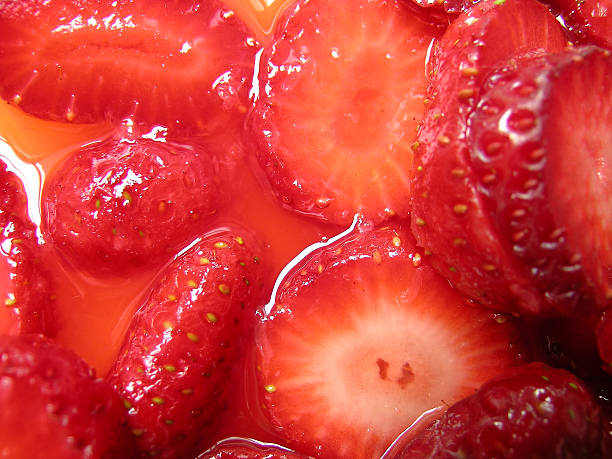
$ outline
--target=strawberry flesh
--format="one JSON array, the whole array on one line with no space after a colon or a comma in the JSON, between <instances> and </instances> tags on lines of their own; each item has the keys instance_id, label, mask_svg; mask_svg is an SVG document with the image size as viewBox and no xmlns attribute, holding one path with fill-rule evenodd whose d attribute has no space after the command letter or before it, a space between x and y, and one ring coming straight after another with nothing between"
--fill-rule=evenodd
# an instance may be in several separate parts
<instances>
[{"instance_id":1,"label":"strawberry flesh","mask_svg":"<svg viewBox=\"0 0 612 459\"><path fill-rule=\"evenodd\" d=\"M27 199L21 183L16 175L7 170L5 163L0 163L0 245L2 249L0 256L0 325L0 335L15 335L27 333L41 333L52 337L58 331L53 300L52 284L49 273L44 267L42 250L37 241L35 228L26 214Z\"/></svg>"},{"instance_id":2,"label":"strawberry flesh","mask_svg":"<svg viewBox=\"0 0 612 459\"><path fill-rule=\"evenodd\" d=\"M468 303L429 267L425 265L409 234L400 228L385 228L370 231L362 227L301 260L281 283L273 304L264 314L256 330L257 363L261 402L272 427L295 449L316 457L379 457L398 434L426 410L457 401L470 394L484 382L505 368L521 361L517 331L511 319Z\"/></svg>"},{"instance_id":3,"label":"strawberry flesh","mask_svg":"<svg viewBox=\"0 0 612 459\"><path fill-rule=\"evenodd\" d=\"M93 370L77 355L41 335L23 335L19 336L0 336L0 398L2 405L0 412L0 441L3 456L15 459L38 458L60 459L95 458L134 458L135 447L126 424L126 417L120 398L106 382L95 378Z\"/></svg>"},{"instance_id":4,"label":"strawberry flesh","mask_svg":"<svg viewBox=\"0 0 612 459\"><path fill-rule=\"evenodd\" d=\"M206 145L195 142L163 142L140 137L130 138L121 130L106 140L83 148L71 155L49 178L43 193L43 233L70 263L91 273L121 275L142 266L152 266L167 262L175 253L211 226L212 217L221 203L221 199L215 176L218 171L216 161Z\"/></svg>"},{"instance_id":5,"label":"strawberry flesh","mask_svg":"<svg viewBox=\"0 0 612 459\"><path fill-rule=\"evenodd\" d=\"M445 458L469 457L474 459L497 458L516 459L530 457L568 458L573 457L595 458L600 457L601 425L601 410L584 384L572 374L564 370L554 369L541 363L533 363L513 368L486 383L473 395L451 406L439 421L408 444L398 458L434 457Z\"/></svg>"},{"instance_id":6,"label":"strawberry flesh","mask_svg":"<svg viewBox=\"0 0 612 459\"><path fill-rule=\"evenodd\" d=\"M256 51L248 30L230 10L217 0L198 2L186 0L159 1L141 0L116 2L52 0L0 1L0 28L2 35L0 46L0 97L19 106L27 112L46 119L84 123L119 120L132 116L138 121L189 130L205 131L225 124L224 111L234 117L244 110L248 70Z\"/></svg>"},{"instance_id":7,"label":"strawberry flesh","mask_svg":"<svg viewBox=\"0 0 612 459\"><path fill-rule=\"evenodd\" d=\"M244 327L257 306L263 302L263 283L259 263L257 243L246 230L235 227L216 230L206 235L162 272L145 302L133 317L121 350L107 378L125 400L130 425L138 443L142 457L179 458L192 454L196 443L212 435L215 421L224 407L228 393L228 375L240 352Z\"/></svg>"},{"instance_id":8,"label":"strawberry flesh","mask_svg":"<svg viewBox=\"0 0 612 459\"><path fill-rule=\"evenodd\" d=\"M349 224L355 213L360 212L379 222L394 214L407 215L410 192L408 171L412 162L411 144L423 115L423 102L426 79L424 69L427 50L433 38L439 35L441 28L427 23L414 9L392 0L308 0L298 2L288 10L262 60L259 72L257 101L248 122L259 162L280 201L286 206L303 214L341 224Z\"/></svg>"}]
</instances>

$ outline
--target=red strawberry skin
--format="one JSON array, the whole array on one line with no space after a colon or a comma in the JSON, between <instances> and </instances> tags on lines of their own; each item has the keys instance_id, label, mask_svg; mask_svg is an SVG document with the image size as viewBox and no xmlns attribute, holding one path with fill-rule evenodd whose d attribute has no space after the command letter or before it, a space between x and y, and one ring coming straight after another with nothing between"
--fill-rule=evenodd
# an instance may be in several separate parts
<instances>
[{"instance_id":1,"label":"red strawberry skin","mask_svg":"<svg viewBox=\"0 0 612 459\"><path fill-rule=\"evenodd\" d=\"M508 370L503 374L486 383L473 395L451 406L441 419L409 443L398 458L446 458L467 457L475 459L504 458L508 459L532 457L551 458L601 458L600 444L601 438L600 409L585 385L571 373L536 362Z\"/></svg>"},{"instance_id":2,"label":"red strawberry skin","mask_svg":"<svg viewBox=\"0 0 612 459\"><path fill-rule=\"evenodd\" d=\"M308 216L348 226L357 212L381 222L393 214L405 215L409 212L411 149L417 126L422 118L426 76L423 71L428 47L433 38L439 36L444 27L428 23L428 13L394 0L304 0L291 5L282 19L270 45L265 49L259 69L257 101L248 119L248 138L252 140L258 161L278 200L288 208Z\"/></svg>"},{"instance_id":3,"label":"red strawberry skin","mask_svg":"<svg viewBox=\"0 0 612 459\"><path fill-rule=\"evenodd\" d=\"M41 335L23 335L19 336L0 336L0 399L2 407L0 411L0 442L3 456L13 459L130 458L134 457L135 447L126 423L126 415L119 397L105 381L95 378L93 370L77 355Z\"/></svg>"},{"instance_id":4,"label":"red strawberry skin","mask_svg":"<svg viewBox=\"0 0 612 459\"><path fill-rule=\"evenodd\" d=\"M179 250L208 228L212 217L222 202L215 177L217 166L206 146L195 143L162 142L138 137L133 139L116 134L107 139L79 150L67 159L53 174L45 186L43 198L43 233L69 262L92 273L111 275L121 275L139 267L165 263Z\"/></svg>"},{"instance_id":5,"label":"red strawberry skin","mask_svg":"<svg viewBox=\"0 0 612 459\"><path fill-rule=\"evenodd\" d=\"M256 48L245 25L219 0L199 2L189 0L155 1L142 0L110 2L95 0L70 1L66 0L0 1L0 28L3 40L0 44L0 97L19 106L27 112L43 118L84 123L120 120L133 115L137 121L189 130L207 131L226 123L226 117L220 116L221 110L232 116L244 111L246 85Z\"/></svg>"},{"instance_id":6,"label":"red strawberry skin","mask_svg":"<svg viewBox=\"0 0 612 459\"><path fill-rule=\"evenodd\" d=\"M492 301L513 312L549 316L579 314L607 304L611 289L608 277L612 230L607 218L612 188L608 171L602 165L608 162L606 146L610 118L608 106L612 93L607 77L612 61L607 53L594 47L566 51L553 56L527 57L513 61L491 74L483 87L479 103L468 119L470 148L464 148L452 158L445 149L452 146L440 146L415 175L420 191L428 183L431 194L415 194L415 219L413 227L419 242L434 253L434 264L463 292L484 303ZM569 127L581 106L584 114L582 127ZM427 212L425 206L433 206L436 196L441 204ZM438 193L443 189L451 192L444 197ZM569 156L576 150L580 156Z\"/></svg>"},{"instance_id":7,"label":"red strawberry skin","mask_svg":"<svg viewBox=\"0 0 612 459\"><path fill-rule=\"evenodd\" d=\"M398 227L372 229L365 224L296 263L291 272L280 281L278 290L256 329L257 366L259 403L270 425L290 447L315 457L379 457L398 434L425 411L463 398L507 366L522 362L520 338L511 318L469 304L426 264L408 232Z\"/></svg>"},{"instance_id":8,"label":"red strawberry skin","mask_svg":"<svg viewBox=\"0 0 612 459\"><path fill-rule=\"evenodd\" d=\"M259 442L251 439L237 438L230 438L221 441L208 451L199 455L196 459L301 459L305 459L308 457L277 445Z\"/></svg>"},{"instance_id":9,"label":"red strawberry skin","mask_svg":"<svg viewBox=\"0 0 612 459\"><path fill-rule=\"evenodd\" d=\"M492 303L514 311L516 296L523 309L538 309L538 301L524 294L524 280L509 255L500 250L497 230L488 218L488 210L484 204L479 181L491 180L493 176L475 177L470 162L470 146L468 118L480 99L483 83L494 69L520 54L552 52L563 49L566 42L564 32L554 18L543 5L531 0L511 0L504 2L484 0L459 17L449 27L440 41L433 46L428 93L428 103L423 124L418 135L412 184L412 230L419 244L426 250L434 267L456 287L484 304ZM497 285L495 297L485 286Z\"/></svg>"},{"instance_id":10,"label":"red strawberry skin","mask_svg":"<svg viewBox=\"0 0 612 459\"><path fill-rule=\"evenodd\" d=\"M132 320L123 346L107 378L125 400L130 425L138 443L142 457L179 458L192 454L196 443L212 433L214 422L224 407L228 389L228 376L241 348L246 323L252 322L255 306L263 303L263 284L259 262L257 244L248 232L237 227L220 229L206 235L164 270L144 303Z\"/></svg>"},{"instance_id":11,"label":"red strawberry skin","mask_svg":"<svg viewBox=\"0 0 612 459\"><path fill-rule=\"evenodd\" d=\"M2 250L0 258L0 327L0 334L16 335L26 333L40 333L50 336L54 335L57 327L51 279L44 266L42 250L37 241L34 226L26 215L27 201L23 187L17 176L6 169L6 165L2 163L0 167L0 238Z\"/></svg>"}]
</instances>

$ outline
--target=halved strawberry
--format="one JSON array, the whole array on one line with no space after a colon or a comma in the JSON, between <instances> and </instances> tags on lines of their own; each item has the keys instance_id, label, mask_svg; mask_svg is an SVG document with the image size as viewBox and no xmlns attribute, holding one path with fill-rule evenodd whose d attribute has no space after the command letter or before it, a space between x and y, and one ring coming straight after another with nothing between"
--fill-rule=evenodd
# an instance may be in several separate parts
<instances>
[{"instance_id":1,"label":"halved strawberry","mask_svg":"<svg viewBox=\"0 0 612 459\"><path fill-rule=\"evenodd\" d=\"M84 123L117 120L133 116L139 121L184 129L208 130L225 124L228 116L220 116L226 110L231 117L244 111L244 94L256 48L245 25L219 0L200 2L189 0L160 1L156 0L111 1L85 0L76 2L67 0L0 1L0 97L39 117Z\"/></svg>"},{"instance_id":2,"label":"halved strawberry","mask_svg":"<svg viewBox=\"0 0 612 459\"><path fill-rule=\"evenodd\" d=\"M550 0L544 3L550 3L556 13L559 13L563 20L563 22L572 34L577 43L582 44L596 44L600 46L612 49L612 0Z\"/></svg>"},{"instance_id":3,"label":"halved strawberry","mask_svg":"<svg viewBox=\"0 0 612 459\"><path fill-rule=\"evenodd\" d=\"M469 118L471 148L469 154L459 160L464 167L461 179L448 172L449 162L432 165L422 172L423 182L437 187L462 185L463 192L443 199L438 207L421 210L426 205L431 205L433 196L421 199L419 213L430 226L415 225L417 234L427 234L425 245L430 246L444 266L454 268L457 272L448 274L457 287L475 298L504 304L507 310L544 315L564 315L593 309L593 304L606 305L612 293L608 271L612 268L612 228L608 216L612 207L612 178L607 167L612 149L612 115L608 107L612 101L612 85L606 80L612 69L612 56L600 49L567 50L559 55L515 61L491 75L477 107ZM451 252L443 252L443 246L451 246L460 239ZM441 220L450 213L455 214L446 221Z\"/></svg>"},{"instance_id":4,"label":"halved strawberry","mask_svg":"<svg viewBox=\"0 0 612 459\"><path fill-rule=\"evenodd\" d=\"M198 456L197 459L305 459L307 457L288 449L274 444L260 442L252 439L240 438L229 438L216 443L214 447Z\"/></svg>"},{"instance_id":5,"label":"halved strawberry","mask_svg":"<svg viewBox=\"0 0 612 459\"><path fill-rule=\"evenodd\" d=\"M120 398L107 383L94 377L94 372L83 360L71 351L38 334L17 336L0 336L0 441L2 457L18 459L134 458L135 447L126 424L126 417Z\"/></svg>"},{"instance_id":6,"label":"halved strawberry","mask_svg":"<svg viewBox=\"0 0 612 459\"><path fill-rule=\"evenodd\" d=\"M601 458L600 442L602 437L601 423L601 411L590 392L583 382L567 371L552 368L538 362L526 365L510 369L486 383L474 394L450 407L440 420L409 443L397 458L461 458L484 459L494 458L517 459L542 457L549 458Z\"/></svg>"},{"instance_id":7,"label":"halved strawberry","mask_svg":"<svg viewBox=\"0 0 612 459\"><path fill-rule=\"evenodd\" d=\"M84 147L72 155L50 176L43 193L43 233L71 263L90 272L120 275L141 266L150 266L166 262L178 251L200 234L210 228L212 218L222 201L215 176L219 169L217 163L206 144L194 142L172 142L127 135L122 129L107 139Z\"/></svg>"},{"instance_id":8,"label":"halved strawberry","mask_svg":"<svg viewBox=\"0 0 612 459\"><path fill-rule=\"evenodd\" d=\"M409 233L399 228L387 227L375 230L360 227L301 260L297 260L293 270L278 283L279 288L256 327L257 367L261 403L272 428L296 450L318 457L379 457L400 432L427 410L452 403L470 394L484 382L505 368L521 361L517 329L511 318L469 303L423 261Z\"/></svg>"},{"instance_id":9,"label":"halved strawberry","mask_svg":"<svg viewBox=\"0 0 612 459\"><path fill-rule=\"evenodd\" d=\"M214 424L225 404L229 392L228 375L240 352L245 323L251 323L255 308L261 304L263 298L262 273L259 264L257 243L248 232L239 227L218 229L206 235L164 270L147 299L132 319L124 344L107 378L124 399L130 425L139 445L142 457L179 458L193 454L196 443L211 436Z\"/></svg>"},{"instance_id":10,"label":"halved strawberry","mask_svg":"<svg viewBox=\"0 0 612 459\"><path fill-rule=\"evenodd\" d=\"M427 50L433 38L439 35L441 28L426 23L414 9L393 0L302 0L288 10L260 64L257 101L248 121L259 161L274 191L283 204L301 213L347 225L358 211L379 222L394 214L406 215L409 209L409 173L412 162L411 144L423 115L423 103L426 80L425 65Z\"/></svg>"},{"instance_id":11,"label":"halved strawberry","mask_svg":"<svg viewBox=\"0 0 612 459\"><path fill-rule=\"evenodd\" d=\"M52 287L50 277L44 266L42 250L38 243L35 228L26 214L27 200L22 184L17 176L6 169L6 164L0 161L0 311L0 335L15 335L27 333L41 333L50 336L56 333L56 320L54 308Z\"/></svg>"},{"instance_id":12,"label":"halved strawberry","mask_svg":"<svg viewBox=\"0 0 612 459\"><path fill-rule=\"evenodd\" d=\"M490 218L483 187L496 180L496 176L483 170L479 175L474 171L470 154L472 150L469 133L474 130L467 118L475 108L487 76L495 68L522 54L538 54L563 49L565 42L563 30L546 8L540 3L530 0L483 0L453 22L432 52L432 76L428 90L429 100L426 116L419 134L416 150L412 197L413 201L412 228L418 242L431 256L432 264L459 289L481 302L494 304L512 310L536 312L545 308L525 286L529 282L522 278L512 254L500 250L499 231Z\"/></svg>"}]
</instances>

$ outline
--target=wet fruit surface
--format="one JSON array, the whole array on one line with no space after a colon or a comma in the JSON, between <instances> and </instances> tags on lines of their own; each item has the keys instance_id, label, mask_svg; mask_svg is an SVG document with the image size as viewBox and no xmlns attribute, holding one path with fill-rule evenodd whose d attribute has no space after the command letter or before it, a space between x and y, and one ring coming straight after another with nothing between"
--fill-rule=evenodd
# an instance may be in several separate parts
<instances>
[{"instance_id":1,"label":"wet fruit surface","mask_svg":"<svg viewBox=\"0 0 612 459\"><path fill-rule=\"evenodd\" d=\"M562 27L545 5L529 0L464 2L281 0L63 2L0 1L0 64L0 156L4 163L0 279L5 307L0 313L0 335L43 332L55 359L72 362L78 378L104 377L115 403L101 423L116 428L129 457L360 457L388 459L433 448L471 455L551 453L554 458L582 451L591 458L607 457L611 446L610 360L609 301L609 175L610 53L594 46L564 50L569 39L585 45L601 44L601 34L576 22ZM105 405L83 403L89 414L78 422L93 430ZM47 371L32 372L55 382L58 395L71 387ZM6 425L23 426L28 420L8 409ZM23 347L11 343L0 355L0 364ZM464 439L477 424L485 427L472 443ZM543 192L525 201L524 184ZM48 421L32 407L28 412L44 427ZM525 204L525 217L513 212L517 199ZM448 449L443 439L464 438ZM79 436L77 448L94 442Z\"/></svg>"}]
</instances>

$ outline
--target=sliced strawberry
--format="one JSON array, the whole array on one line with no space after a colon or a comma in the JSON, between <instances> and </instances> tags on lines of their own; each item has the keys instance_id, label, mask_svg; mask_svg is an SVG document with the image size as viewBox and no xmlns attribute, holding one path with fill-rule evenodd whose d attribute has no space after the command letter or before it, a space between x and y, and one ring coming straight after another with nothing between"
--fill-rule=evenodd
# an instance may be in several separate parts
<instances>
[{"instance_id":1,"label":"sliced strawberry","mask_svg":"<svg viewBox=\"0 0 612 459\"><path fill-rule=\"evenodd\" d=\"M375 221L381 221L393 214L406 215L409 209L409 173L413 158L410 146L414 140L416 127L422 118L426 76L424 70L427 48L441 29L425 23L414 10L393 0L306 0L295 3L287 12L261 62L259 74L257 101L249 119L250 133L254 140L259 162L278 197L284 205L301 213L342 224L349 224L356 212L364 213Z\"/></svg>"},{"instance_id":2,"label":"sliced strawberry","mask_svg":"<svg viewBox=\"0 0 612 459\"><path fill-rule=\"evenodd\" d=\"M601 411L589 391L579 379L565 370L554 369L540 363L533 363L511 369L483 385L475 394L451 406L438 422L411 442L397 458L431 457L446 458L468 457L475 459L495 458L516 459L541 457L550 458L600 458L601 427L600 423Z\"/></svg>"},{"instance_id":3,"label":"sliced strawberry","mask_svg":"<svg viewBox=\"0 0 612 459\"><path fill-rule=\"evenodd\" d=\"M130 425L139 445L142 457L179 458L192 454L197 441L211 434L212 425L226 402L228 375L241 347L241 335L244 331L243 322L253 314L256 306L262 304L262 276L256 243L246 231L238 228L216 230L206 235L164 270L146 301L133 318L121 351L108 375L108 379L124 399L129 416Z\"/></svg>"},{"instance_id":4,"label":"sliced strawberry","mask_svg":"<svg viewBox=\"0 0 612 459\"><path fill-rule=\"evenodd\" d=\"M244 111L244 94L256 49L247 29L233 13L218 0L198 2L190 0L154 1L144 0L106 2L95 0L70 1L66 0L0 1L0 28L2 35L0 46L0 97L39 117L80 122L116 121L133 115L139 121L187 129L208 130L227 121L221 114L222 108L232 117Z\"/></svg>"},{"instance_id":5,"label":"sliced strawberry","mask_svg":"<svg viewBox=\"0 0 612 459\"><path fill-rule=\"evenodd\" d=\"M3 457L14 459L46 458L51 459L104 458L134 458L135 448L126 423L126 416L120 399L108 384L94 377L94 371L77 355L40 335L24 335L19 337L0 336L0 399L2 408L0 412L0 443Z\"/></svg>"},{"instance_id":6,"label":"sliced strawberry","mask_svg":"<svg viewBox=\"0 0 612 459\"><path fill-rule=\"evenodd\" d=\"M612 0L549 0L553 8L560 16L563 20L563 22L572 34L576 42L580 44L594 44L611 49L612 47Z\"/></svg>"},{"instance_id":7,"label":"sliced strawberry","mask_svg":"<svg viewBox=\"0 0 612 459\"><path fill-rule=\"evenodd\" d=\"M255 440L242 438L230 438L218 442L214 447L198 456L197 459L301 459L306 459L306 457L293 451L275 444L263 443Z\"/></svg>"},{"instance_id":8,"label":"sliced strawberry","mask_svg":"<svg viewBox=\"0 0 612 459\"><path fill-rule=\"evenodd\" d=\"M399 228L385 228L369 231L363 226L299 261L289 275L280 281L280 287L256 329L257 363L261 402L272 428L295 449L317 457L379 457L399 433L425 411L454 402L470 394L484 382L503 369L521 361L517 329L510 318L470 304L424 263L409 233Z\"/></svg>"},{"instance_id":9,"label":"sliced strawberry","mask_svg":"<svg viewBox=\"0 0 612 459\"><path fill-rule=\"evenodd\" d=\"M56 333L56 321L51 280L44 266L41 250L36 238L35 228L26 215L27 200L22 184L16 175L6 169L6 165L0 161L0 302L0 335L14 335L26 333L42 333L50 336Z\"/></svg>"},{"instance_id":10,"label":"sliced strawberry","mask_svg":"<svg viewBox=\"0 0 612 459\"><path fill-rule=\"evenodd\" d=\"M101 142L82 148L66 160L49 179L43 193L43 233L70 262L93 273L102 273L119 275L138 267L166 262L180 249L209 227L211 218L222 201L215 177L219 168L206 145L192 142L186 143L165 142L142 138L125 138L121 132Z\"/></svg>"},{"instance_id":11,"label":"sliced strawberry","mask_svg":"<svg viewBox=\"0 0 612 459\"><path fill-rule=\"evenodd\" d=\"M499 230L490 219L482 186L496 179L493 174L485 173L478 175L472 170L468 116L475 108L487 76L492 70L520 54L538 54L561 49L565 46L564 32L555 19L542 4L531 0L484 0L452 23L432 53L432 76L428 90L429 100L427 111L416 149L414 176L412 181L413 193L412 229L419 243L431 257L433 265L459 289L481 302L502 305L505 309L536 312L545 308L527 287L530 283L516 265L512 254L501 250Z\"/></svg>"},{"instance_id":12,"label":"sliced strawberry","mask_svg":"<svg viewBox=\"0 0 612 459\"><path fill-rule=\"evenodd\" d=\"M414 228L422 244L433 249L441 270L446 270L453 283L464 292L484 302L493 301L514 312L547 315L564 315L593 309L594 302L605 305L612 290L608 273L611 267L612 229L608 216L612 207L612 181L605 165L609 162L612 142L610 103L612 99L612 87L606 77L612 70L612 59L608 53L598 49L568 50L560 55L512 62L490 76L478 106L469 118L471 150L466 156L429 163L416 178L420 185L459 191L443 198L435 209L432 205L434 197L420 195L417 214L425 217L421 226L417 220ZM461 178L447 171L450 166L461 167Z\"/></svg>"}]
</instances>

